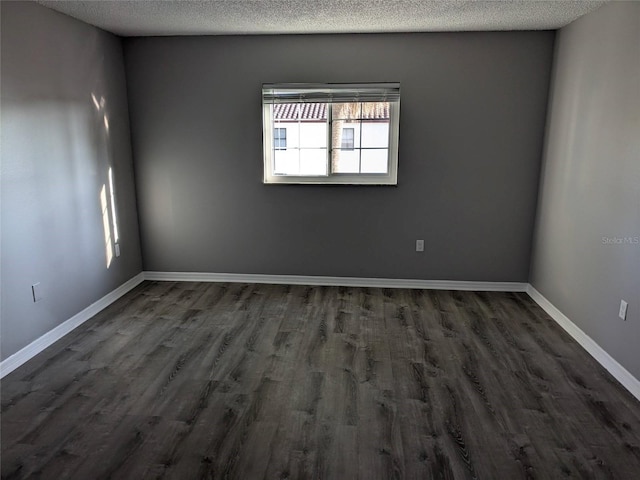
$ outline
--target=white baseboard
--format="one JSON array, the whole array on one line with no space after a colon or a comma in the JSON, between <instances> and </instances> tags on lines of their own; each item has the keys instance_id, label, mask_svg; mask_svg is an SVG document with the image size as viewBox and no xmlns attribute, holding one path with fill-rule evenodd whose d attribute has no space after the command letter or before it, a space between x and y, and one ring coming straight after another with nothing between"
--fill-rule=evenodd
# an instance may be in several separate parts
<instances>
[{"instance_id":1,"label":"white baseboard","mask_svg":"<svg viewBox=\"0 0 640 480\"><path fill-rule=\"evenodd\" d=\"M529 284L527 290L528 295L555 321L594 358L633 395L640 401L640 381L636 378L612 357L590 337L567 317L547 299L531 285Z\"/></svg>"},{"instance_id":2,"label":"white baseboard","mask_svg":"<svg viewBox=\"0 0 640 480\"><path fill-rule=\"evenodd\" d=\"M180 272L164 272L146 271L144 274L145 280L164 281L220 282L280 284L326 286L339 286L385 288L402 288L425 289L482 291L493 291L526 292L528 284L515 282L485 282L434 280L373 278L284 275L248 274L214 273Z\"/></svg>"},{"instance_id":3,"label":"white baseboard","mask_svg":"<svg viewBox=\"0 0 640 480\"><path fill-rule=\"evenodd\" d=\"M14 354L0 362L0 378L2 378L16 369L61 338L114 302L122 296L144 281L144 274L140 273L106 295L83 310L40 337Z\"/></svg>"},{"instance_id":4,"label":"white baseboard","mask_svg":"<svg viewBox=\"0 0 640 480\"><path fill-rule=\"evenodd\" d=\"M488 282L404 279L284 275L178 272L161 272L147 271L137 275L83 310L23 348L0 363L0 378L4 377L83 323L111 304L145 280L168 281L255 283L328 286L348 286L355 287L433 289L448 290L525 292L570 335L629 391L640 400L640 382L530 284L517 282Z\"/></svg>"}]
</instances>

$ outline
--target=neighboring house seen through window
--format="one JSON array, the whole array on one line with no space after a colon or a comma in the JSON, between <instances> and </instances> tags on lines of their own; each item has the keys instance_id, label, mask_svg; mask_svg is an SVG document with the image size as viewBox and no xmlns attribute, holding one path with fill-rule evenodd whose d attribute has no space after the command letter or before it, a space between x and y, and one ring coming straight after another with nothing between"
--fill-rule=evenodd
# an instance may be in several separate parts
<instances>
[{"instance_id":1,"label":"neighboring house seen through window","mask_svg":"<svg viewBox=\"0 0 640 480\"><path fill-rule=\"evenodd\" d=\"M341 149L346 150L354 150L354 134L355 128L342 128L342 136Z\"/></svg>"},{"instance_id":2,"label":"neighboring house seen through window","mask_svg":"<svg viewBox=\"0 0 640 480\"><path fill-rule=\"evenodd\" d=\"M355 184L397 184L397 174L400 90L398 84L313 84L263 85L264 183L332 183Z\"/></svg>"},{"instance_id":3,"label":"neighboring house seen through window","mask_svg":"<svg viewBox=\"0 0 640 480\"><path fill-rule=\"evenodd\" d=\"M274 150L286 150L287 146L287 128L274 128Z\"/></svg>"}]
</instances>

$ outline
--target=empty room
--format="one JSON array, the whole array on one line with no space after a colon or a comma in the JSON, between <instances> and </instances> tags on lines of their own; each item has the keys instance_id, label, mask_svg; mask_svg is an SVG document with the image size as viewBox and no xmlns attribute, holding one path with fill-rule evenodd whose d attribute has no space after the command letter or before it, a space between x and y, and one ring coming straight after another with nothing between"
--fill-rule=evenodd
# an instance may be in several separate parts
<instances>
[{"instance_id":1,"label":"empty room","mask_svg":"<svg viewBox=\"0 0 640 480\"><path fill-rule=\"evenodd\" d=\"M290 479L640 478L640 2L604 1L231 0L0 1L0 179L1 316L0 321L0 478L85 479Z\"/></svg>"}]
</instances>

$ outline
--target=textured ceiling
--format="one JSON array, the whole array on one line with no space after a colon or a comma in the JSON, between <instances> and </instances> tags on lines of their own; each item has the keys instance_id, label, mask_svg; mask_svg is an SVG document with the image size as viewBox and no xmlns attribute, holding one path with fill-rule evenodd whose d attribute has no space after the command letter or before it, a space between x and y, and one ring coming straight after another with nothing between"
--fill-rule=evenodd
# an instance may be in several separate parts
<instances>
[{"instance_id":1,"label":"textured ceiling","mask_svg":"<svg viewBox=\"0 0 640 480\"><path fill-rule=\"evenodd\" d=\"M438 1L410 0L211 0L207 1L187 0L89 0L37 0L41 4L101 28L123 36L167 35L321 33L457 31L498 30L538 30L559 28L605 3L604 1L568 1L564 0L542 1L519 0L485 1L442 0Z\"/></svg>"}]
</instances>

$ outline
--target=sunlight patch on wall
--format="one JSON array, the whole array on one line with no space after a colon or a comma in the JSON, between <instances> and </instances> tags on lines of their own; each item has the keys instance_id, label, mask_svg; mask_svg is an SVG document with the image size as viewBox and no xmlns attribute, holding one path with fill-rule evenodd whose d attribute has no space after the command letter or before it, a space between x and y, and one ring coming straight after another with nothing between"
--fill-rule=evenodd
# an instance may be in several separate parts
<instances>
[{"instance_id":1,"label":"sunlight patch on wall","mask_svg":"<svg viewBox=\"0 0 640 480\"><path fill-rule=\"evenodd\" d=\"M113 252L111 232L109 214L109 210L106 190L106 186L107 185L103 184L100 194L100 198L102 215L104 232L105 243L106 263L107 268L109 268L111 264L113 257Z\"/></svg>"},{"instance_id":2,"label":"sunlight patch on wall","mask_svg":"<svg viewBox=\"0 0 640 480\"><path fill-rule=\"evenodd\" d=\"M108 173L108 182L103 184L100 193L100 201L104 232L106 263L107 268L109 268L114 258L120 255L118 220L117 218L115 197L114 178L113 168L109 164ZM109 149L109 119L106 112L106 101L104 96L99 97L92 93L91 98L92 103L101 119L104 126L104 139L107 149ZM111 163L109 158L107 163Z\"/></svg>"},{"instance_id":3,"label":"sunlight patch on wall","mask_svg":"<svg viewBox=\"0 0 640 480\"><path fill-rule=\"evenodd\" d=\"M109 167L108 176L109 180L109 184L111 207L111 212L113 228L113 235L114 243L118 244L119 240L119 235L117 218L116 211L115 194L114 189L113 174L112 167Z\"/></svg>"}]
</instances>

